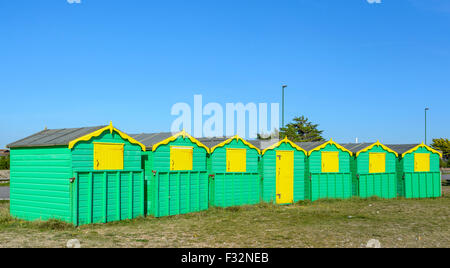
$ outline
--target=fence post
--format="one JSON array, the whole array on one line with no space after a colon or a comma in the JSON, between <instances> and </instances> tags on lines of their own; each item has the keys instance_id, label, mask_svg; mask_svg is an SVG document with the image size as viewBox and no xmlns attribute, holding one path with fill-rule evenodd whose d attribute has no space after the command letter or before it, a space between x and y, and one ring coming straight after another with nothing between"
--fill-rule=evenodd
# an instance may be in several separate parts
<instances>
[{"instance_id":1,"label":"fence post","mask_svg":"<svg viewBox=\"0 0 450 268\"><path fill-rule=\"evenodd\" d=\"M132 170L129 174L129 185L128 189L129 199L129 219L132 219L133 217L133 183L133 174Z\"/></svg>"}]
</instances>

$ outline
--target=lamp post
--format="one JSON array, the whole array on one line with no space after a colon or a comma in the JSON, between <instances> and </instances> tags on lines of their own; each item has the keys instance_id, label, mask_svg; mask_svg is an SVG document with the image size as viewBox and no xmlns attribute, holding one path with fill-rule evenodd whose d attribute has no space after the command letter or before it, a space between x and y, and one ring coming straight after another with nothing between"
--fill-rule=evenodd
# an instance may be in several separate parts
<instances>
[{"instance_id":1,"label":"lamp post","mask_svg":"<svg viewBox=\"0 0 450 268\"><path fill-rule=\"evenodd\" d=\"M425 108L425 145L427 145L427 112L429 109L430 108Z\"/></svg>"},{"instance_id":2,"label":"lamp post","mask_svg":"<svg viewBox=\"0 0 450 268\"><path fill-rule=\"evenodd\" d=\"M282 85L282 125L283 129L285 127L284 122L284 106L285 100L283 99L285 99L284 95L285 97L285 87L286 89L287 85Z\"/></svg>"}]
</instances>

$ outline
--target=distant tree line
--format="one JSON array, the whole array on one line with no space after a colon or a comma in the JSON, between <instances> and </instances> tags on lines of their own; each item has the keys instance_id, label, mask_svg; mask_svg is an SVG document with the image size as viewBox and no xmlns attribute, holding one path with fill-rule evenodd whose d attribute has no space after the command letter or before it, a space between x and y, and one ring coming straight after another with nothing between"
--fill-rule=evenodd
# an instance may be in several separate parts
<instances>
[{"instance_id":1,"label":"distant tree line","mask_svg":"<svg viewBox=\"0 0 450 268\"><path fill-rule=\"evenodd\" d=\"M441 167L450 168L450 140L446 138L441 138L437 139L433 139L433 143L431 145L432 148L436 150L441 151L443 155L443 159L440 160Z\"/></svg>"},{"instance_id":2,"label":"distant tree line","mask_svg":"<svg viewBox=\"0 0 450 268\"><path fill-rule=\"evenodd\" d=\"M308 120L305 116L301 116L293 119L291 123L287 124L286 127L276 130L270 135L262 135L258 134L258 139L263 140L268 140L272 137L276 137L282 139L288 137L291 141L296 142L309 142L324 141L324 138L322 136L323 131L318 129L319 124L314 124ZM442 152L443 157L440 161L441 168L442 167L450 168L450 140L447 138L441 138L437 139L433 139L431 146L434 149Z\"/></svg>"},{"instance_id":3,"label":"distant tree line","mask_svg":"<svg viewBox=\"0 0 450 268\"><path fill-rule=\"evenodd\" d=\"M318 129L319 124L313 124L309 119L304 116L293 118L293 122L288 124L284 127L279 130L275 130L275 132L270 135L258 135L258 139L263 140L268 140L272 137L278 137L283 140L286 136L290 140L294 142L312 142L323 141L325 140L322 136L323 131Z\"/></svg>"}]
</instances>

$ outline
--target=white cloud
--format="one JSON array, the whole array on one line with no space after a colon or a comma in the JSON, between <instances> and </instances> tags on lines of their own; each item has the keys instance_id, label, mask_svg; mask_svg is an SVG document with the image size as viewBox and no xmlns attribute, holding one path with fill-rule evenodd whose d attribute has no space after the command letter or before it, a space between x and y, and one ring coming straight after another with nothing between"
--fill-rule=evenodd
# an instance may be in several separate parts
<instances>
[{"instance_id":1,"label":"white cloud","mask_svg":"<svg viewBox=\"0 0 450 268\"><path fill-rule=\"evenodd\" d=\"M66 1L70 4L80 4L81 2L81 0L68 0Z\"/></svg>"},{"instance_id":2,"label":"white cloud","mask_svg":"<svg viewBox=\"0 0 450 268\"><path fill-rule=\"evenodd\" d=\"M370 4L381 4L382 2L382 0L368 0L366 1Z\"/></svg>"}]
</instances>

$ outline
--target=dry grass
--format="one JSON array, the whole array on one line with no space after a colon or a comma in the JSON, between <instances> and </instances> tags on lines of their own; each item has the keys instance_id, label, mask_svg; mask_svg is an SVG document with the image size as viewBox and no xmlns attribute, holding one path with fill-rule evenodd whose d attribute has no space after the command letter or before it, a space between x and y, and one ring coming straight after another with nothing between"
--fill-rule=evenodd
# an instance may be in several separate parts
<instances>
[{"instance_id":1,"label":"dry grass","mask_svg":"<svg viewBox=\"0 0 450 268\"><path fill-rule=\"evenodd\" d=\"M0 202L0 247L64 247L68 239L76 238L80 240L83 247L296 247L364 247L369 239L379 239L383 247L450 247L450 187L444 187L444 197L439 199L417 200L386 200L374 199L364 200L356 199L340 201L336 200L323 200L311 204L307 202L290 206L259 205L255 206L225 209L212 209L206 212L156 219L151 217L101 225L82 226L78 228L57 221L29 223L9 218L9 202Z\"/></svg>"}]
</instances>

